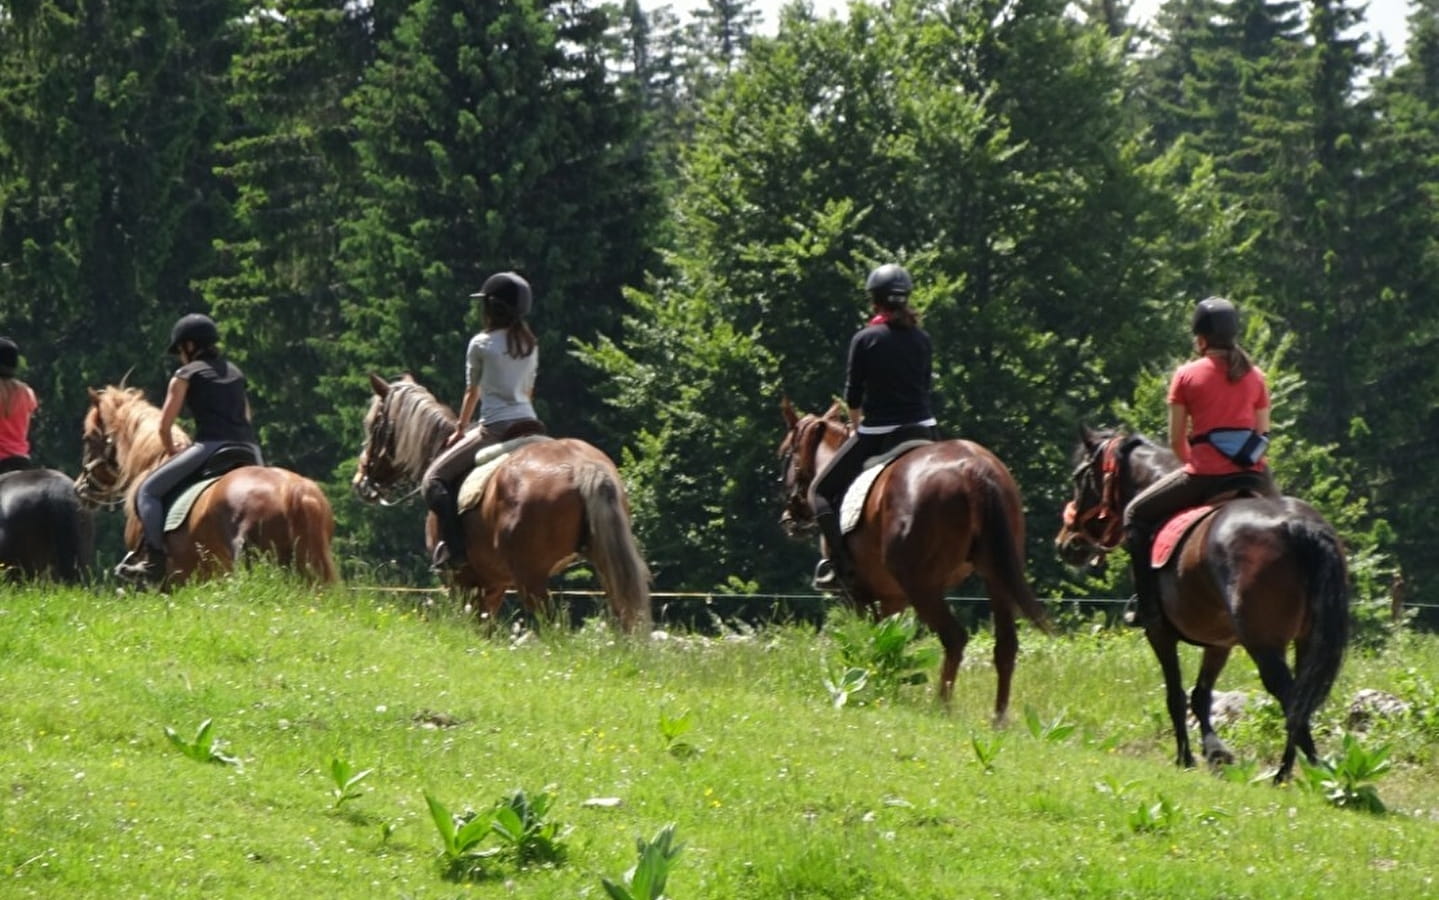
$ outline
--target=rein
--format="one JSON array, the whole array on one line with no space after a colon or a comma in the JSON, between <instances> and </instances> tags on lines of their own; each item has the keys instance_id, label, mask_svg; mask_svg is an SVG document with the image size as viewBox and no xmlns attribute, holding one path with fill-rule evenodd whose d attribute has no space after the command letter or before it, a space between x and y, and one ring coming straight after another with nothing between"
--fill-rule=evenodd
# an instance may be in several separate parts
<instances>
[{"instance_id":1,"label":"rein","mask_svg":"<svg viewBox=\"0 0 1439 900\"><path fill-rule=\"evenodd\" d=\"M1071 500L1064 509L1063 520L1065 526L1079 534L1084 534L1082 529L1091 521L1101 522L1103 530L1095 543L1101 549L1107 551L1117 548L1123 540L1123 511L1119 501L1120 456L1132 448L1131 439L1121 435L1116 435L1104 442L1096 453L1099 460L1102 475L1098 502L1082 511L1078 510L1075 501Z\"/></svg>"}]
</instances>

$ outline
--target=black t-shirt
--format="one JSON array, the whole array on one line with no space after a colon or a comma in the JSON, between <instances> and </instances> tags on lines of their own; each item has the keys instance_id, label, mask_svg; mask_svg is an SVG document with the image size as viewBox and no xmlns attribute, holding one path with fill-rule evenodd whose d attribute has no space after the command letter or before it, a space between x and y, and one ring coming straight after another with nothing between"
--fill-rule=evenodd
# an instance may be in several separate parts
<instances>
[{"instance_id":1,"label":"black t-shirt","mask_svg":"<svg viewBox=\"0 0 1439 900\"><path fill-rule=\"evenodd\" d=\"M931 418L932 349L929 335L919 327L904 328L882 323L868 326L855 334L849 348L845 400L849 406L862 408L864 425L877 426L917 424Z\"/></svg>"},{"instance_id":2,"label":"black t-shirt","mask_svg":"<svg viewBox=\"0 0 1439 900\"><path fill-rule=\"evenodd\" d=\"M256 434L247 417L247 398L245 377L238 367L220 357L192 361L174 372L176 377L189 383L185 403L196 424L196 441L226 441L246 443L257 443Z\"/></svg>"}]
</instances>

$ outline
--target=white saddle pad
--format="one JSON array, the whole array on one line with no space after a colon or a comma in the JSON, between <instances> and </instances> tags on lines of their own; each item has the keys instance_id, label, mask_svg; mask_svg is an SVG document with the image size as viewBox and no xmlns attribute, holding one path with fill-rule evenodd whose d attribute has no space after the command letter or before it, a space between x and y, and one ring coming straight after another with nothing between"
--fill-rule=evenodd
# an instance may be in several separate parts
<instances>
[{"instance_id":1,"label":"white saddle pad","mask_svg":"<svg viewBox=\"0 0 1439 900\"><path fill-rule=\"evenodd\" d=\"M868 494L875 481L888 464L909 450L932 442L928 440L912 440L902 442L889 450L867 459L861 472L846 491L842 500L840 510L840 521L842 533L848 534L858 526Z\"/></svg>"},{"instance_id":2,"label":"white saddle pad","mask_svg":"<svg viewBox=\"0 0 1439 900\"><path fill-rule=\"evenodd\" d=\"M475 467L465 478L461 485L458 500L458 509L462 513L478 506L490 478L512 451L529 444L554 439L546 435L528 435L483 448L476 452Z\"/></svg>"}]
</instances>

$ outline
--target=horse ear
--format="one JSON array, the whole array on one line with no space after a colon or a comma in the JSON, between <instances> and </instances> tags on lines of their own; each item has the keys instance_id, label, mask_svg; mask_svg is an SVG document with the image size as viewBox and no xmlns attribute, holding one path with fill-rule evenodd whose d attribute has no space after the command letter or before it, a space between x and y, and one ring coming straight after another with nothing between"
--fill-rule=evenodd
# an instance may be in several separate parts
<instances>
[{"instance_id":1,"label":"horse ear","mask_svg":"<svg viewBox=\"0 0 1439 900\"><path fill-rule=\"evenodd\" d=\"M1081 422L1079 425L1079 436L1082 442L1087 449L1094 449L1100 441L1099 434L1085 423Z\"/></svg>"},{"instance_id":2,"label":"horse ear","mask_svg":"<svg viewBox=\"0 0 1439 900\"><path fill-rule=\"evenodd\" d=\"M87 387L88 394L92 405L97 406L100 404L101 393L92 387Z\"/></svg>"},{"instance_id":3,"label":"horse ear","mask_svg":"<svg viewBox=\"0 0 1439 900\"><path fill-rule=\"evenodd\" d=\"M391 386L383 379L374 373L369 373L369 377L372 388L375 394L381 398L385 398L389 392Z\"/></svg>"},{"instance_id":4,"label":"horse ear","mask_svg":"<svg viewBox=\"0 0 1439 900\"><path fill-rule=\"evenodd\" d=\"M840 420L844 412L843 406L840 401L835 400L821 418L833 420Z\"/></svg>"},{"instance_id":5,"label":"horse ear","mask_svg":"<svg viewBox=\"0 0 1439 900\"><path fill-rule=\"evenodd\" d=\"M133 365L122 377L118 385L121 390L126 388L128 379L134 370Z\"/></svg>"},{"instance_id":6,"label":"horse ear","mask_svg":"<svg viewBox=\"0 0 1439 900\"><path fill-rule=\"evenodd\" d=\"M790 399L787 395L783 395L781 403L781 412L788 428L792 430L797 424L799 417Z\"/></svg>"}]
</instances>

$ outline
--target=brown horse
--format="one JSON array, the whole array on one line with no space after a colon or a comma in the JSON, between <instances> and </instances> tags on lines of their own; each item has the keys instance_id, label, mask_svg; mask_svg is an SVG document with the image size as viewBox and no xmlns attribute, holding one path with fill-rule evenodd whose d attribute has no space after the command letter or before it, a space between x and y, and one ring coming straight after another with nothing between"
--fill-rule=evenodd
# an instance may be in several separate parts
<instances>
[{"instance_id":1,"label":"brown horse","mask_svg":"<svg viewBox=\"0 0 1439 900\"><path fill-rule=\"evenodd\" d=\"M515 588L531 613L547 601L549 577L584 555L594 566L616 619L627 633L647 628L650 619L649 572L632 535L626 494L617 469L605 453L578 439L556 439L527 444L512 451L494 471L477 506L461 515L467 561L456 577L456 586L480 593L480 609L494 619L507 589ZM408 375L392 383L371 374L374 397L365 418L366 438L353 482L355 493L366 502L380 501L419 481L455 427L456 415ZM426 544L432 548L437 538L437 521L432 513L426 519Z\"/></svg>"},{"instance_id":2,"label":"brown horse","mask_svg":"<svg viewBox=\"0 0 1439 900\"><path fill-rule=\"evenodd\" d=\"M913 606L921 622L936 633L944 649L938 695L948 702L969 634L947 605L946 592L977 571L986 581L995 634L994 662L998 675L995 709L996 722L1006 717L1018 644L1015 613L1021 612L1046 631L1051 626L1024 575L1024 526L1021 495L1008 469L989 450L971 441L948 439L911 450L886 468L871 487L858 527L846 537L857 575L852 602L880 618ZM786 503L780 523L792 537L813 530L815 517L808 498L810 485L848 435L836 403L823 416L799 415L786 397L781 406L788 431L778 451L784 460Z\"/></svg>"},{"instance_id":3,"label":"brown horse","mask_svg":"<svg viewBox=\"0 0 1439 900\"><path fill-rule=\"evenodd\" d=\"M207 578L231 570L244 553L263 553L315 581L325 583L335 582L337 575L330 548L335 525L329 501L316 483L290 471L276 467L245 466L225 473L196 500L184 525L166 535L168 563L165 585L178 585L192 577ZM125 542L130 549L139 548L143 533L135 507L135 494L145 477L167 458L158 433L161 413L136 387L110 386L90 392L91 405L84 419L82 473L75 481L75 491L89 503L126 503ZM176 427L172 435L176 448L189 445L189 438Z\"/></svg>"},{"instance_id":4,"label":"brown horse","mask_svg":"<svg viewBox=\"0 0 1439 900\"><path fill-rule=\"evenodd\" d=\"M1186 724L1186 705L1176 646L1180 640L1203 647L1201 668L1188 703L1199 723L1203 756L1212 766L1234 759L1216 735L1210 722L1212 689L1234 646L1243 646L1255 662L1266 689L1279 701L1285 714L1287 739L1275 781L1289 777L1298 749L1312 762L1317 758L1308 720L1328 695L1340 669L1349 628L1347 577L1343 548L1335 531L1314 508L1294 498L1241 497L1224 502L1217 511L1194 526L1160 572L1163 617L1145 631L1164 674L1167 706L1177 743L1177 764L1194 767ZM1140 437L1082 428L1074 475L1074 495L1055 543L1062 559L1074 566L1092 563L1121 544L1123 510L1137 493L1180 465L1173 453ZM1296 646L1297 675L1290 670L1285 655L1291 642Z\"/></svg>"}]
</instances>

